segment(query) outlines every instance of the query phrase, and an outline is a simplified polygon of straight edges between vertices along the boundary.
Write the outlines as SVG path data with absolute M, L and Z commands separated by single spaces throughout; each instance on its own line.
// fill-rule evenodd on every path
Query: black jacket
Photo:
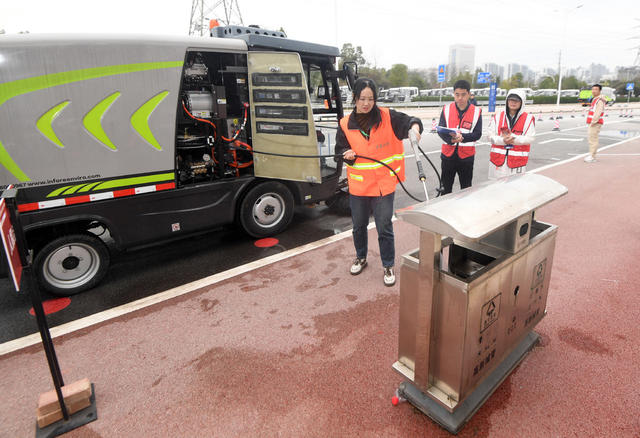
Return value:
M 399 140 L 408 139 L 408 131 L 415 122 L 420 125 L 420 133 L 424 132 L 421 120 L 403 113 L 391 109 L 389 110 L 392 128 L 395 135 Z M 351 148 L 340 124 L 339 124 L 336 136 L 335 154 L 342 154 Z M 381 121 L 381 115 L 380 110 L 376 105 L 371 109 L 372 126 L 378 126 Z M 348 123 L 348 128 L 359 130 L 360 128 L 355 118 L 355 108 L 349 116 Z M 356 160 L 343 160 L 348 164 L 353 164 Z

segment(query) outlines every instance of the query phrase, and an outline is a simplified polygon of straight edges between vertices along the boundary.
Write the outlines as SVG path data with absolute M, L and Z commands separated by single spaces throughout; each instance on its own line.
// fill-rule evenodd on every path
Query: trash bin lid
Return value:
M 403 209 L 396 212 L 398 217 L 425 230 L 464 240 L 479 240 L 524 215 L 567 193 L 569 189 L 548 177 L 531 173 L 525 173 L 482 183 L 476 186 Z

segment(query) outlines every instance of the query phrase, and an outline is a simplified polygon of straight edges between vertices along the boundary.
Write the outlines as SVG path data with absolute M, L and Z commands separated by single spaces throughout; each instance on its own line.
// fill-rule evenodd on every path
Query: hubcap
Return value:
M 96 274 L 100 267 L 100 259 L 96 250 L 92 247 L 83 243 L 74 243 L 59 248 L 48 255 L 44 262 L 43 269 L 43 275 L 47 282 L 57 288 L 68 289 L 74 288 L 83 285 L 92 279 Z
M 256 201 L 253 208 L 253 216 L 257 225 L 267 228 L 275 225 L 280 222 L 284 215 L 284 206 L 285 204 L 283 198 L 279 195 L 275 193 L 269 193 L 263 195 L 259 198 Z

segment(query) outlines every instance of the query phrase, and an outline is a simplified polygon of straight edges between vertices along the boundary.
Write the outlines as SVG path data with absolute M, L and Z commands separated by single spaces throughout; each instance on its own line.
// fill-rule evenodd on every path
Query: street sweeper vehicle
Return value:
M 0 189 L 18 188 L 17 207 L 29 248 L 33 251 L 35 272 L 42 287 L 57 295 L 70 295 L 96 286 L 108 270 L 110 255 L 103 239 L 108 235 L 117 249 L 126 250 L 236 222 L 250 236 L 263 237 L 280 233 L 292 222 L 294 206 L 328 200 L 340 193 L 342 161 L 323 157 L 333 153 L 336 126 L 343 114 L 339 80 L 352 83 L 357 73 L 348 62 L 342 70 L 335 67 L 338 48 L 288 39 L 283 33 L 252 27 L 229 26 L 213 28 L 211 37 L 168 37 L 69 35 L 7 35 L 0 37 Z

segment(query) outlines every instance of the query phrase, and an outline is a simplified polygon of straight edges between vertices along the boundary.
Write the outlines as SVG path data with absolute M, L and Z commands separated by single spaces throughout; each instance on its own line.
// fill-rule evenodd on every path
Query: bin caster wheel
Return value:
M 404 398 L 399 390 L 400 389 L 396 389 L 395 395 L 392 397 L 391 402 L 393 406 L 397 406 L 398 404 L 406 401 L 406 399 Z

